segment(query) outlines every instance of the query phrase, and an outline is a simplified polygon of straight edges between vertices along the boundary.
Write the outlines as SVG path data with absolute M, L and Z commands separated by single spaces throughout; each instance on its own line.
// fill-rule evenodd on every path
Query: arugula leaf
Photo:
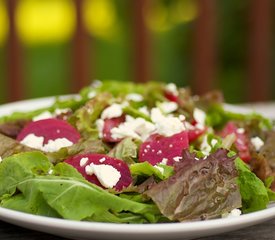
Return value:
M 92 138 L 97 139 L 98 135 L 98 130 L 96 129 L 95 122 L 99 117 L 101 113 L 104 109 L 106 107 L 111 103 L 112 99 L 112 98 L 111 94 L 107 93 L 101 93 L 92 99 L 86 102 L 86 104 L 82 107 L 75 111 L 75 113 L 69 118 L 69 122 L 74 125 L 81 134 L 83 136 L 86 138 Z
M 137 158 L 138 156 L 138 150 L 140 143 L 140 141 L 135 139 L 129 138 L 125 138 L 114 147 L 108 154 L 111 158 L 112 157 L 123 160 L 124 161 L 128 164 L 133 164 Z
M 240 158 L 236 158 L 235 163 L 235 165 L 239 173 L 239 175 L 237 179 L 237 183 L 240 189 L 240 191 L 242 198 L 242 211 L 245 213 L 253 212 L 256 211 L 261 210 L 266 208 L 268 203 L 269 203 L 269 199 L 268 192 L 264 184 L 249 168 Z
M 26 152 L 24 153 L 16 154 L 4 159 L 0 166 L 0 197 L 6 194 L 10 194 L 11 195 L 15 193 L 17 185 L 20 181 L 30 178 L 38 174 L 47 174 L 52 165 L 49 161 L 45 155 L 40 152 Z
M 173 175 L 174 173 L 173 167 L 162 164 L 158 164 L 157 167 L 157 168 L 153 166 L 149 163 L 145 161 L 146 162 L 138 163 L 137 163 L 130 165 L 130 171 L 132 175 L 137 176 L 144 176 L 148 177 L 150 176 L 154 176 L 162 180 L 166 179 Z M 163 171 L 160 170 L 163 169 Z
M 62 100 L 59 98 L 57 96 L 55 101 L 51 106 L 38 109 L 26 112 L 14 112 L 11 114 L 6 116 L 0 117 L 0 123 L 11 122 L 13 122 L 17 120 L 30 120 L 34 117 L 46 111 L 48 111 L 52 113 L 57 109 L 62 109 L 69 108 L 73 111 L 77 109 L 85 103 L 86 99 L 81 99 L 79 100 L 72 97 L 65 100 Z
M 222 105 L 217 104 L 213 104 L 207 109 L 206 124 L 209 126 L 211 126 L 215 128 L 220 128 L 224 126 L 227 122 L 231 120 L 240 121 L 250 122 L 254 120 L 258 120 L 259 127 L 267 129 L 271 129 L 272 128 L 272 124 L 271 120 L 268 119 L 259 114 L 256 113 L 246 114 L 237 113 L 226 111 Z
M 59 163 L 54 168 L 45 155 L 39 152 L 28 152 L 15 155 L 4 159 L 0 166 L 0 192 L 1 206 L 30 213 L 53 217 L 62 217 L 67 219 L 80 220 L 85 220 L 138 223 L 143 222 L 157 222 L 160 218 L 160 213 L 158 209 L 154 204 L 137 202 L 133 200 L 119 197 L 87 181 L 73 168 L 65 163 Z M 52 176 L 48 171 L 53 169 Z

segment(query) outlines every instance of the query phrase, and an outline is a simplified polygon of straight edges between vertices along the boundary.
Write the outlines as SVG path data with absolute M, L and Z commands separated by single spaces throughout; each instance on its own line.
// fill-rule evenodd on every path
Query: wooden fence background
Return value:
M 247 38 L 247 78 L 245 79 L 247 88 L 246 97 L 246 101 L 264 101 L 270 99 L 272 87 L 271 82 L 271 61 L 272 15 L 272 0 L 250 0 L 248 12 L 247 16 L 249 21 L 249 34 Z M 216 79 L 217 69 L 217 50 L 216 46 L 217 26 L 217 0 L 197 0 L 199 11 L 199 15 L 195 21 L 193 32 L 193 55 L 192 59 L 193 63 L 192 76 L 192 87 L 196 93 L 202 93 L 212 88 Z M 150 34 L 145 25 L 143 14 L 144 8 L 150 7 L 149 0 L 131 0 L 129 4 L 133 5 L 130 9 L 133 23 L 133 36 L 134 41 L 133 46 L 133 59 L 135 59 L 135 69 L 133 78 L 137 82 L 148 82 L 151 76 L 150 55 Z M 85 29 L 81 12 L 83 0 L 74 0 L 77 19 L 76 29 L 72 43 L 71 77 L 70 81 L 71 91 L 75 92 L 88 83 L 88 79 L 89 71 L 94 68 L 91 60 L 97 56 L 89 57 L 91 44 L 90 43 L 91 39 Z M 6 0 L 8 11 L 10 29 L 8 39 L 6 60 L 8 71 L 7 81 L 8 93 L 8 100 L 13 101 L 22 99 L 25 95 L 23 74 L 22 73 L 22 64 L 24 56 L 22 54 L 22 46 L 16 33 L 15 22 L 15 10 L 17 3 L 21 0 Z

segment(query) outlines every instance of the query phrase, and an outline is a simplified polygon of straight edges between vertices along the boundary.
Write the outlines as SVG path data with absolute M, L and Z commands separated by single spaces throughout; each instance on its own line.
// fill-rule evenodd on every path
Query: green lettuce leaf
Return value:
M 130 167 L 130 171 L 133 176 L 145 176 L 147 177 L 154 176 L 161 180 L 167 179 L 168 178 L 174 174 L 174 171 L 173 167 L 162 164 L 158 164 L 157 167 L 157 168 L 153 166 L 149 163 L 145 161 L 146 162 L 131 164 Z M 159 170 L 162 169 L 164 170 Z
M 242 198 L 242 211 L 245 213 L 253 212 L 256 211 L 261 210 L 266 208 L 268 203 L 269 203 L 269 199 L 268 192 L 264 184 L 249 168 L 240 158 L 236 158 L 235 163 L 235 165 L 238 171 L 239 175 L 237 179 L 237 184 L 239 185 L 240 191 Z
M 96 129 L 95 122 L 100 116 L 102 111 L 112 102 L 112 95 L 108 93 L 101 93 L 103 94 L 99 94 L 92 99 L 86 102 L 86 104 L 82 107 L 75 111 L 73 115 L 69 118 L 69 122 L 76 127 L 76 128 L 81 134 L 83 136 L 86 138 L 92 138 L 97 139 L 98 135 L 98 130 Z
M 14 112 L 11 114 L 6 116 L 0 117 L 0 123 L 11 122 L 18 120 L 30 120 L 34 117 L 46 111 L 48 111 L 52 113 L 57 109 L 65 109 L 69 108 L 73 111 L 77 109 L 84 104 L 86 100 L 84 99 L 77 99 L 73 97 L 65 100 L 62 100 L 58 97 L 57 96 L 55 102 L 51 106 L 34 110 L 26 112 Z
M 47 174 L 50 169 L 51 169 L 52 165 L 49 161 L 45 155 L 40 152 L 28 152 L 16 154 L 4 159 L 0 165 L 0 197 L 6 194 L 12 195 L 16 192 L 16 188 L 18 183 L 26 179 L 31 178 L 36 175 L 41 174 Z
M 140 141 L 135 139 L 129 138 L 125 138 L 114 147 L 108 154 L 111 158 L 112 157 L 122 160 L 128 164 L 134 164 L 138 156 L 138 150 L 140 143 Z
M 146 203 L 138 202 L 133 199 L 122 198 L 86 181 L 74 168 L 65 163 L 59 163 L 54 167 L 50 162 L 45 155 L 39 152 L 29 152 L 15 155 L 4 159 L 0 166 L 0 192 L 1 206 L 30 213 L 54 217 L 59 217 L 76 220 L 105 221 L 123 223 L 157 222 L 161 217 L 159 210 L 153 203 Z
M 260 127 L 266 129 L 271 129 L 272 128 L 272 124 L 271 120 L 266 118 L 259 114 L 255 113 L 246 114 L 230 112 L 231 111 L 226 111 L 222 105 L 216 104 L 212 104 L 207 110 L 206 124 L 215 128 L 220 128 L 224 126 L 227 122 L 231 120 L 236 121 L 242 121 L 246 122 L 257 121 L 259 126 Z

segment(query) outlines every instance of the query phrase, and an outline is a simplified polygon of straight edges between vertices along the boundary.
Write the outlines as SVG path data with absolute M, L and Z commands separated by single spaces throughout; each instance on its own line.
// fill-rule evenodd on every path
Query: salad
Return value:
M 109 81 L 104 82 L 96 81 L 91 85 L 85 88 L 77 95 L 66 97 L 57 97 L 55 103 L 49 107 L 27 112 L 17 112 L 0 118 L 0 206 L 32 214 L 73 220 L 121 223 L 155 223 L 191 221 L 225 217 L 233 217 L 264 209 L 275 199 L 274 171 L 275 167 L 275 134 L 272 121 L 256 113 L 244 114 L 230 112 L 224 107 L 222 93 L 213 91 L 201 96 L 193 96 L 189 88 L 177 88 L 173 83 L 167 84 L 152 82 L 145 84 L 124 83 Z

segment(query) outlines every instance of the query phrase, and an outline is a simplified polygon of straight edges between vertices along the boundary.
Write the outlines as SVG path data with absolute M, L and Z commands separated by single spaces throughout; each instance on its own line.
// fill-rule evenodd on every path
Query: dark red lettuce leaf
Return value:
M 214 218 L 241 206 L 241 196 L 236 181 L 238 174 L 234 163 L 235 157 L 227 157 L 228 151 L 224 149 L 219 149 L 218 151 L 212 154 L 205 159 L 199 159 L 194 156 L 196 155 L 191 154 L 186 150 L 183 151 L 183 160 L 175 165 L 175 174 L 168 179 L 152 186 L 152 187 L 144 193 L 153 200 L 159 208 L 162 214 L 174 221 L 201 220 Z

